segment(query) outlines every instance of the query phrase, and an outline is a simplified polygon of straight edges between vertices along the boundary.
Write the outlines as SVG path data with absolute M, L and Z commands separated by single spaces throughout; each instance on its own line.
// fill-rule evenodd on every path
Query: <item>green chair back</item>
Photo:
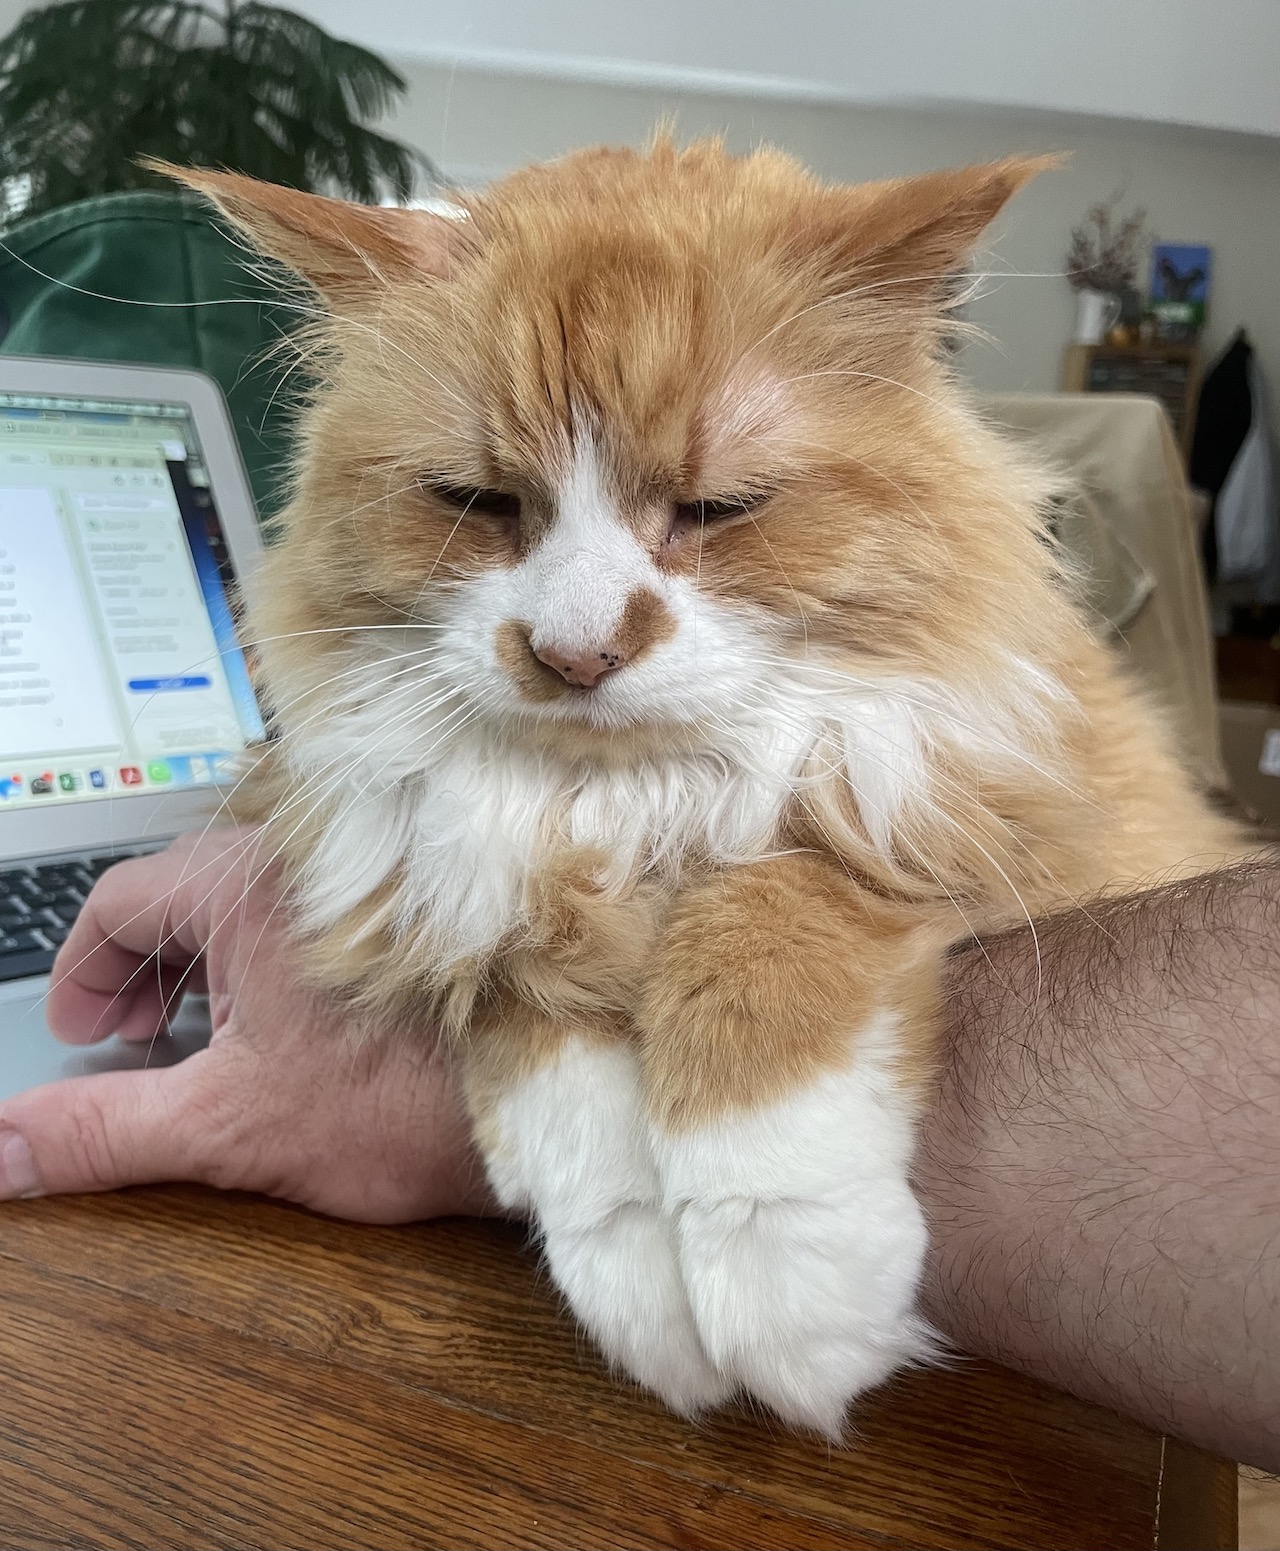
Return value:
M 177 190 L 124 192 L 85 200 L 15 225 L 0 236 L 0 351 L 12 354 L 67 357 L 199 368 L 217 380 L 226 396 L 260 513 L 269 518 L 283 502 L 290 435 L 289 353 L 276 348 L 297 318 L 276 287 L 249 268 L 247 255 L 201 200 Z

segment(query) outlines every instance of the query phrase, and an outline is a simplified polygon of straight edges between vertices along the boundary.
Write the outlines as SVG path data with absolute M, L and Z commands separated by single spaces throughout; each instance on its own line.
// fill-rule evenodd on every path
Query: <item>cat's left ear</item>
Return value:
M 297 191 L 238 174 L 185 168 L 151 160 L 148 165 L 205 195 L 260 251 L 275 258 L 308 282 L 327 302 L 340 308 L 375 297 L 391 280 L 417 278 L 445 279 L 474 247 L 474 233 L 464 211 L 455 219 L 423 210 L 368 206 Z
M 810 249 L 828 269 L 831 280 L 840 286 L 874 281 L 885 302 L 936 298 L 940 286 L 965 264 L 983 232 L 1004 206 L 1033 177 L 1062 163 L 1059 156 L 1012 157 L 998 162 L 945 170 L 921 176 L 822 191 L 809 234 Z

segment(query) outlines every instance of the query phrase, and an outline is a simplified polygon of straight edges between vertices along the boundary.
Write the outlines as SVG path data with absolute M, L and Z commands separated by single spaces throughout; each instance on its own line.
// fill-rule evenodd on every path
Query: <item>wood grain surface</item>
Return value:
M 150 1548 L 706 1548 L 1083 1547 L 1213 1551 L 1235 1545 L 1235 1467 L 985 1363 L 903 1376 L 859 1408 L 850 1448 L 835 1451 L 738 1410 L 694 1428 L 608 1375 L 573 1330 L 518 1228 L 458 1221 L 402 1229 L 354 1228 L 261 1200 L 176 1188 L 0 1206 L 0 1547 Z

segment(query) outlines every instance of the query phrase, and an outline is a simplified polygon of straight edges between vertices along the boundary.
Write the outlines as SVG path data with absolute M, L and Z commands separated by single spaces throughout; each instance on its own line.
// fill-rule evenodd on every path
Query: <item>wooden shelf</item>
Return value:
M 1111 392 L 1141 394 L 1159 399 L 1168 414 L 1185 462 L 1190 453 L 1201 374 L 1198 346 L 1192 345 L 1166 345 L 1134 346 L 1070 344 L 1064 353 L 1062 389 L 1073 392 Z

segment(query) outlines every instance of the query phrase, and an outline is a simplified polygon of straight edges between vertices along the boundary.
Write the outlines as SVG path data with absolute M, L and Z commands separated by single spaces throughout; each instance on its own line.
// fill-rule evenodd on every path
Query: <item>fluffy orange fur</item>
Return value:
M 1036 746 L 1011 780 L 961 766 L 947 771 L 937 807 L 884 858 L 868 859 L 856 794 L 839 782 L 797 798 L 786 825 L 797 842 L 836 863 L 841 891 L 860 886 L 875 895 L 876 910 L 829 911 L 832 928 L 881 945 L 882 899 L 910 900 L 945 938 L 1215 862 L 1241 842 L 1194 794 L 1158 721 L 1081 623 L 1045 538 L 1035 479 L 994 436 L 953 413 L 955 385 L 937 350 L 940 287 L 1008 197 L 1046 164 L 1029 158 L 883 185 L 824 188 L 776 152 L 733 160 L 714 142 L 680 151 L 661 141 L 647 155 L 599 150 L 521 172 L 467 202 L 468 225 L 321 200 L 225 174 L 181 172 L 265 248 L 314 284 L 328 306 L 311 361 L 322 379 L 303 424 L 295 491 L 253 615 L 269 690 L 305 686 L 292 715 L 314 710 L 306 685 L 360 625 L 394 622 L 428 585 L 512 562 L 526 536 L 459 523 L 414 481 L 426 469 L 466 487 L 511 479 L 537 490 L 557 464 L 557 432 L 574 402 L 590 402 L 624 445 L 618 461 L 639 493 L 658 484 L 687 499 L 713 488 L 781 488 L 766 513 L 719 542 L 671 557 L 708 592 L 749 598 L 843 655 L 855 672 L 893 667 L 948 683 L 980 683 L 1008 671 L 1000 654 L 1013 652 L 1055 673 L 1075 699 L 1041 736 L 1067 746 L 1071 783 L 1039 772 Z M 793 998 L 808 1042 L 814 1031 L 796 981 L 835 1006 L 862 946 L 823 934 L 785 952 L 736 954 L 723 996 L 732 1002 L 748 977 L 777 975 L 759 994 L 779 1004 Z M 314 948 L 316 971 L 330 984 L 356 983 L 378 1003 L 439 991 L 439 967 L 404 963 L 391 931 L 347 962 L 343 929 Z M 708 1058 L 688 987 L 664 974 L 647 989 L 604 954 L 598 1005 L 631 1017 L 644 1004 L 660 1045 L 688 1045 L 697 1064 Z M 697 877 L 685 889 L 703 891 L 696 946 L 683 922 L 666 949 L 695 962 L 756 913 L 747 935 L 773 934 L 785 907 L 773 889 L 736 886 L 731 899 Z M 505 961 L 579 950 L 590 896 L 576 893 L 566 926 L 556 884 L 533 924 L 482 968 L 485 984 L 528 977 Z M 785 418 L 723 430 L 713 407 L 754 375 L 788 382 L 795 398 Z M 244 799 L 244 811 L 266 818 L 292 795 L 265 769 Z M 744 1099 L 742 1075 L 724 1073 L 724 1092 L 699 1075 L 700 1106 Z M 808 859 L 773 867 L 783 891 L 813 878 Z M 309 825 L 282 843 L 286 863 L 307 847 Z M 685 1108 L 678 1070 L 663 1105 Z
M 1241 838 L 1191 788 L 1160 721 L 1086 627 L 1045 527 L 1045 480 L 974 414 L 941 349 L 946 285 L 995 213 L 1044 163 L 1022 159 L 863 187 L 826 187 L 771 150 L 733 159 L 715 142 L 680 150 L 662 139 L 647 152 L 592 151 L 519 173 L 461 202 L 466 219 L 360 209 L 216 173 L 183 172 L 256 242 L 311 282 L 319 300 L 293 493 L 251 614 L 282 737 L 250 782 L 249 812 L 267 822 L 291 878 L 303 874 L 338 806 L 287 759 L 291 729 L 327 716 L 359 632 L 415 618 L 423 600 L 520 564 L 554 524 L 567 453 L 587 419 L 605 441 L 617 514 L 661 574 L 693 581 L 700 595 L 763 620 L 777 649 L 860 686 L 928 686 L 942 732 L 925 754 L 924 793 L 881 816 L 825 741 L 809 750 L 765 853 L 734 866 L 689 847 L 676 866 L 637 865 L 621 880 L 558 829 L 555 809 L 517 918 L 483 954 L 441 959 L 429 922 L 408 922 L 393 903 L 403 867 L 309 940 L 316 978 L 386 1012 L 441 1020 L 463 1063 L 482 1145 L 494 1148 L 497 1104 L 569 1036 L 639 1047 L 652 1115 L 673 1132 L 773 1100 L 848 1062 L 859 1030 L 879 1008 L 902 1014 L 901 1081 L 923 1101 L 936 1038 L 938 969 L 948 942 L 1111 891 L 1210 867 L 1241 851 Z M 522 748 L 607 774 L 680 745 L 669 718 L 610 726 L 539 719 L 539 708 L 579 694 L 530 653 L 527 622 L 511 618 L 497 632 L 496 655 L 531 709 L 512 736 Z M 673 627 L 658 597 L 632 613 L 626 655 L 659 654 Z M 522 515 L 469 518 L 437 493 L 451 487 L 513 493 Z M 742 515 L 693 532 L 671 525 L 674 509 L 744 498 Z M 1021 697 L 1031 708 L 988 728 L 975 724 Z

